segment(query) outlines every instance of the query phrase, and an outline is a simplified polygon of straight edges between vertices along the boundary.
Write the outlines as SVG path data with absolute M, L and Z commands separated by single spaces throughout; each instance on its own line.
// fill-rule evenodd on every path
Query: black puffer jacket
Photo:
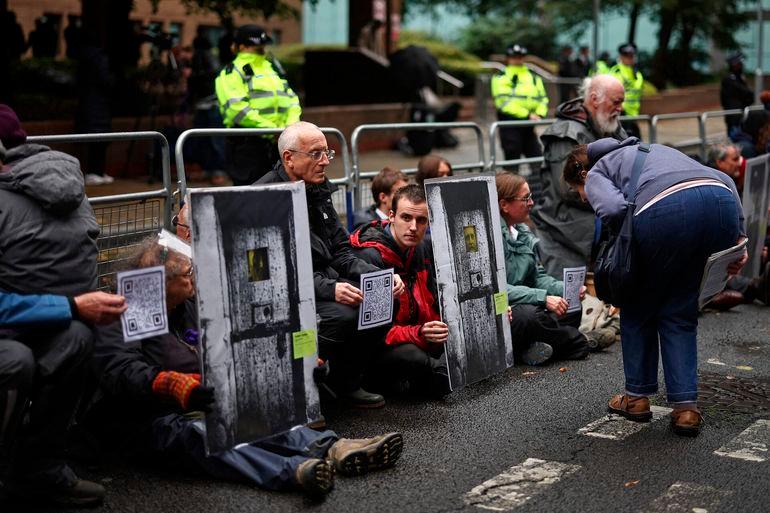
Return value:
M 335 284 L 342 279 L 358 283 L 361 274 L 380 270 L 358 257 L 352 250 L 347 231 L 341 223 L 332 202 L 331 195 L 338 188 L 327 180 L 323 184 L 306 186 L 306 192 L 310 229 L 310 235 L 314 276 L 315 295 L 317 300 L 333 301 L 335 297 Z M 280 162 L 269 172 L 257 181 L 254 185 L 287 182 L 291 181 L 282 164 Z
M 194 300 L 189 300 L 169 312 L 169 333 L 133 342 L 124 342 L 120 320 L 106 326 L 100 326 L 95 329 L 96 340 L 94 345 L 93 362 L 99 382 L 99 397 L 108 399 L 110 403 L 119 404 L 124 408 L 142 410 L 146 413 L 174 409 L 168 402 L 153 399 L 152 384 L 159 371 L 175 371 L 185 373 L 199 374 L 201 368 L 197 337 L 197 315 Z M 197 339 L 192 343 L 186 343 L 185 339 L 193 336 Z
M 0 174 L 0 290 L 22 293 L 49 293 L 65 295 L 76 295 L 96 288 L 97 239 L 99 227 L 85 193 L 83 176 L 76 158 L 41 145 L 25 144 L 9 150 L 5 158 L 5 166 Z

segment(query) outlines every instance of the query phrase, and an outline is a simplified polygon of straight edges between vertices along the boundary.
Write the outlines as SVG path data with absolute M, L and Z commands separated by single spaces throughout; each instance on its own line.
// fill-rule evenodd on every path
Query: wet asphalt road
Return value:
M 706 426 L 698 439 L 681 438 L 670 432 L 667 417 L 620 441 L 580 435 L 577 430 L 604 416 L 607 399 L 622 388 L 623 379 L 619 345 L 581 361 L 555 363 L 537 368 L 517 366 L 496 377 L 454 393 L 445 401 L 429 403 L 391 399 L 384 410 L 365 412 L 344 411 L 333 406 L 326 410 L 329 427 L 345 437 L 367 436 L 389 431 L 403 431 L 406 448 L 396 468 L 358 478 L 338 477 L 335 490 L 322 502 L 311 502 L 297 493 L 264 492 L 251 486 L 214 481 L 198 475 L 112 460 L 98 468 L 77 466 L 83 476 L 102 481 L 108 489 L 107 500 L 98 512 L 270 512 L 309 511 L 320 513 L 486 511 L 464 502 L 464 495 L 479 484 L 530 458 L 574 465 L 576 470 L 553 484 L 539 483 L 535 496 L 510 510 L 518 512 L 634 512 L 641 511 L 750 512 L 769 511 L 770 461 L 754 462 L 716 456 L 714 452 L 756 421 L 770 416 L 770 311 L 761 305 L 743 305 L 728 313 L 703 315 L 699 335 L 700 372 L 710 378 L 732 376 L 732 382 L 754 387 L 749 413 L 739 413 L 729 406 L 704 407 Z M 675 482 L 697 488 L 690 499 L 710 506 L 693 509 L 686 500 L 676 503 L 663 496 Z M 47 508 L 31 508 L 0 503 L 0 511 L 59 511 Z M 726 398 L 725 402 L 741 403 L 740 397 Z M 665 406 L 662 394 L 652 402 Z

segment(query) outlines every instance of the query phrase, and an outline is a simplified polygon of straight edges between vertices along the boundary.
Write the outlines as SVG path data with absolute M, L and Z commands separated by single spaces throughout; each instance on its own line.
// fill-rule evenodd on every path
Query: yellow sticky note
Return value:
M 506 313 L 508 305 L 507 296 L 507 292 L 500 292 L 493 295 L 494 300 L 495 310 L 496 315 L 500 315 Z
M 311 330 L 304 330 L 292 333 L 294 359 L 298 359 L 313 355 L 316 351 L 316 330 L 309 329 Z

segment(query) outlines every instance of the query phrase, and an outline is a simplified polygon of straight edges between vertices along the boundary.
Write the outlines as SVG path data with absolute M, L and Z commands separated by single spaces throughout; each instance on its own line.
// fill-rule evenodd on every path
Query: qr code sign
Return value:
M 163 266 L 124 272 L 118 274 L 118 293 L 125 296 L 128 308 L 121 318 L 125 342 L 137 340 L 157 335 L 168 333 L 168 322 L 165 299 L 165 270 Z
M 363 300 L 360 306 L 359 317 L 359 325 L 358 329 L 365 329 L 383 325 L 391 322 L 393 313 L 393 294 L 392 290 L 393 272 L 392 270 L 380 271 L 366 274 L 361 276 L 361 289 L 363 292 Z

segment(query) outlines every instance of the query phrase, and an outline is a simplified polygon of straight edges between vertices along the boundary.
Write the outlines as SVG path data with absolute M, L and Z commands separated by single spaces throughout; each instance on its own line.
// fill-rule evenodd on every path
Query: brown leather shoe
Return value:
M 671 425 L 675 434 L 682 436 L 687 436 L 694 437 L 698 435 L 703 421 L 701 413 L 696 409 L 685 409 L 681 410 L 674 410 L 671 414 Z
M 399 433 L 390 433 L 376 437 L 363 439 L 341 439 L 334 443 L 328 451 L 327 456 L 338 472 L 345 475 L 361 475 L 374 470 L 379 470 L 393 466 L 401 455 L 403 444 L 403 436 Z
M 713 297 L 705 306 L 703 307 L 720 311 L 726 311 L 736 306 L 745 302 L 744 295 L 740 292 L 733 290 L 724 290 Z
M 629 396 L 625 394 L 621 394 L 613 397 L 608 404 L 608 412 L 620 415 L 629 420 L 637 422 L 649 422 L 652 418 L 652 413 L 650 409 L 650 403 L 648 397 L 639 397 Z
M 325 460 L 312 458 L 307 460 L 300 464 L 296 471 L 296 479 L 299 486 L 306 494 L 312 497 L 319 497 L 328 494 L 334 486 L 334 468 Z

